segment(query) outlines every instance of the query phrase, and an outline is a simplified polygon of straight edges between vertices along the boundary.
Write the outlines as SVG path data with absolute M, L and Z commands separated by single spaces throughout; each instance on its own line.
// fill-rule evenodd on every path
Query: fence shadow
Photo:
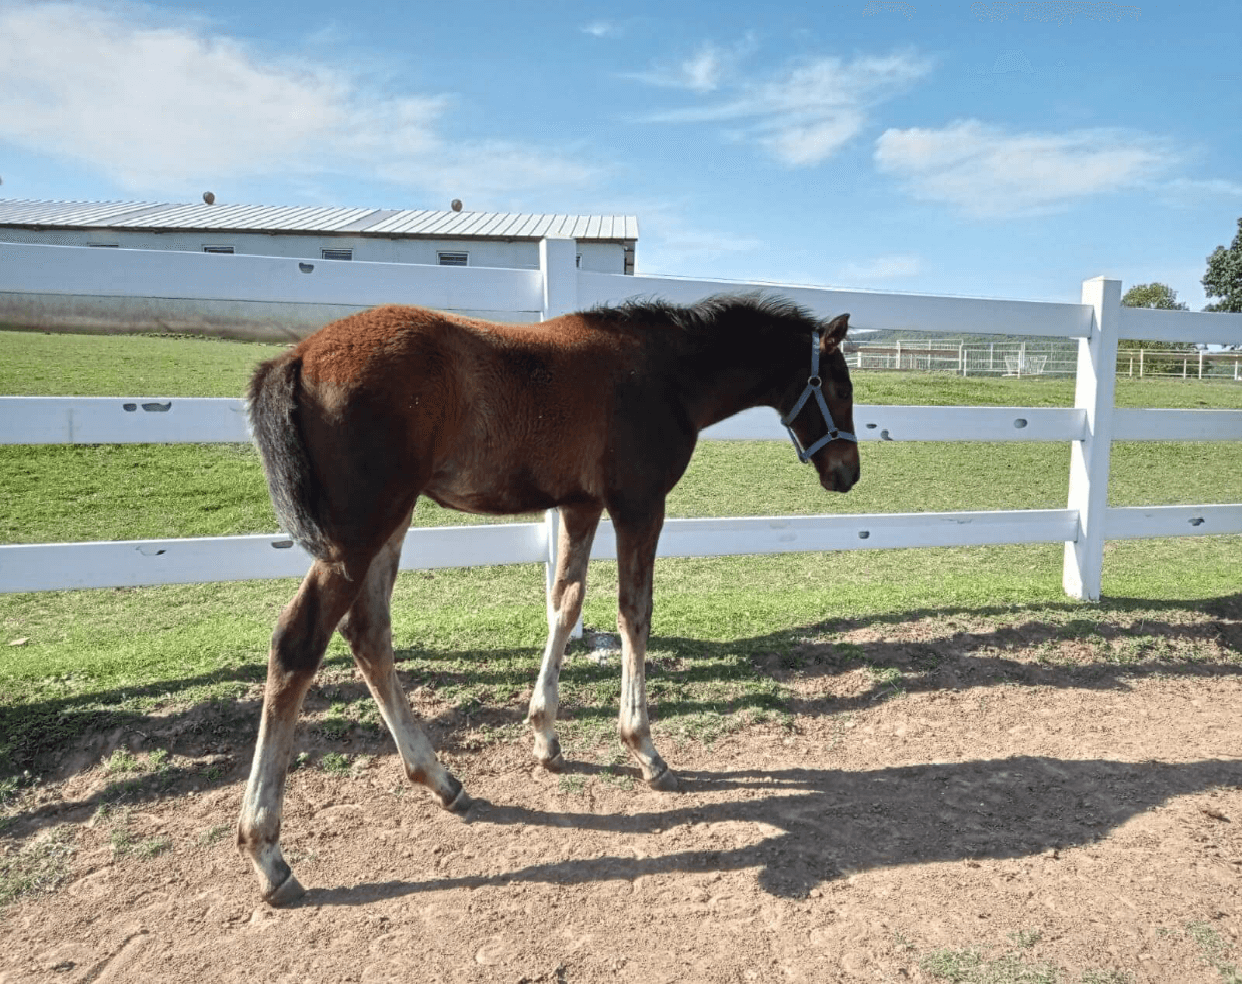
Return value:
M 652 639 L 653 720 L 666 722 L 694 714 L 727 717 L 749 710 L 778 710 L 823 717 L 860 709 L 902 693 L 1013 685 L 1078 689 L 1124 689 L 1144 677 L 1207 678 L 1242 675 L 1242 594 L 1181 602 L 1111 599 L 1090 608 L 1070 603 L 1040 606 L 1039 612 L 1077 616 L 1061 623 L 1038 615 L 978 632 L 952 628 L 953 619 L 1013 619 L 1012 607 L 930 609 L 846 619 L 829 619 L 796 629 L 716 643 L 694 638 L 657 636 Z M 257 684 L 266 670 L 257 662 L 182 679 L 41 700 L 0 704 L 0 733 L 10 745 L 8 775 L 40 759 L 62 778 L 89 769 L 134 735 L 143 739 L 142 749 L 184 753 L 185 744 L 225 750 L 200 766 L 162 772 L 163 779 L 142 783 L 120 775 L 128 801 L 155 800 L 188 781 L 207 789 L 237 782 L 249 762 L 259 714 L 259 699 L 207 699 L 173 711 L 141 712 L 119 702 L 220 683 Z M 480 686 L 509 690 L 510 699 L 476 702 L 466 709 L 446 702 L 425 720 L 436 747 L 449 752 L 473 751 L 481 744 L 471 731 L 480 724 L 514 724 L 522 721 L 539 654 L 536 649 L 514 648 L 478 652 L 408 648 L 399 651 L 399 674 L 408 691 L 419 685 L 437 688 Z M 618 668 L 583 659 L 581 644 L 564 670 L 565 693 L 580 695 L 564 702 L 565 713 L 605 734 L 618 713 L 612 693 L 618 685 Z M 1079 664 L 1018 658 L 1018 653 L 1058 644 L 1123 640 L 1127 637 L 1169 640 L 1170 651 L 1134 652 L 1134 659 L 1094 660 Z M 371 700 L 362 680 L 348 680 L 311 696 L 311 707 Z M 926 618 L 936 618 L 943 631 L 915 642 L 886 637 L 881 630 Z M 861 666 L 877 671 L 872 686 L 845 694 L 832 694 L 831 679 L 814 680 L 838 676 Z M 1206 643 L 1216 646 L 1226 660 L 1176 660 L 1169 652 Z M 41 807 L 10 817 L 9 826 L 49 822 L 60 815 L 54 807 Z M 379 731 L 341 750 L 373 752 L 391 750 L 391 739 Z M 862 630 L 877 630 L 876 639 L 843 645 L 832 639 Z M 741 684 L 735 696 L 721 699 L 709 693 L 715 684 Z M 111 784 L 80 808 L 92 808 L 117 795 Z M 334 669 L 350 666 L 349 657 L 336 655 L 324 664 Z M 1138 634 L 1127 622 L 1133 610 L 1145 613 Z M 308 747 L 307 727 L 301 727 L 298 750 Z M 767 678 L 781 688 L 746 686 Z M 1207 618 L 1181 622 L 1178 614 L 1197 614 Z M 1168 612 L 1168 619 L 1151 618 L 1152 613 Z M 13 755 L 25 748 L 41 754 Z
M 643 858 L 619 855 L 536 864 L 497 874 L 361 883 L 351 888 L 311 889 L 301 905 L 358 905 L 384 898 L 455 888 L 535 882 L 570 884 L 632 879 L 653 874 L 758 869 L 759 884 L 774 897 L 799 898 L 818 885 L 856 872 L 920 863 L 1015 858 L 1096 842 L 1130 819 L 1177 796 L 1242 785 L 1242 762 L 1211 760 L 1174 764 L 1017 757 L 850 772 L 810 769 L 682 773 L 691 797 L 668 809 L 631 815 L 550 812 L 518 806 L 480 804 L 469 817 L 484 837 L 492 826 L 533 825 L 624 834 L 654 834 L 679 825 L 748 821 L 780 828 L 782 833 L 743 847 L 678 852 Z M 693 793 L 716 795 L 761 790 L 764 795 L 703 804 Z

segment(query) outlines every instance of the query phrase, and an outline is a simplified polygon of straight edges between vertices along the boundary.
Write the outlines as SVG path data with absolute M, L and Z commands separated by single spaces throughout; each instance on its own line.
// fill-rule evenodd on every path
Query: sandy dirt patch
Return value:
M 934 668 L 884 688 L 873 671 L 834 662 L 771 670 L 792 692 L 792 726 L 755 726 L 708 744 L 662 742 L 662 751 L 685 780 L 680 794 L 649 792 L 627 768 L 608 767 L 616 747 L 565 747 L 570 771 L 558 777 L 534 767 L 525 738 L 473 745 L 460 734 L 445 756 L 481 802 L 465 821 L 436 809 L 423 791 L 406 786 L 390 743 L 348 776 L 304 766 L 290 776 L 282 842 L 308 894 L 296 906 L 276 911 L 259 902 L 251 870 L 233 848 L 232 835 L 251 747 L 244 737 L 174 750 L 171 785 L 161 794 L 99 809 L 114 779 L 94 765 L 29 793 L 2 840 L 10 854 L 55 836 L 72 850 L 58 888 L 14 901 L 1 916 L 0 981 L 73 983 L 120 981 L 356 982 L 875 981 L 1223 982 L 1242 965 L 1242 667 L 1232 663 L 1081 667 L 1068 650 L 1049 663 L 1048 640 L 1011 645 L 990 629 L 916 621 L 846 637 L 896 667 L 935 652 Z M 1224 661 L 1238 656 L 1235 624 L 1214 636 Z

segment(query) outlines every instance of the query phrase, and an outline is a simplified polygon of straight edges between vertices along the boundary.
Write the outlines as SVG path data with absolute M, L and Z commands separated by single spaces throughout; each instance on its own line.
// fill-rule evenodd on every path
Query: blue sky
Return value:
M 160 4 L 0 2 L 0 195 L 31 199 L 195 201 L 210 188 L 221 202 L 444 208 L 456 196 L 471 210 L 630 213 L 640 216 L 639 273 L 1075 301 L 1083 279 L 1103 274 L 1134 284 L 1163 280 L 1198 310 L 1206 255 L 1232 239 L 1242 208 L 1242 3 L 1230 2 L 1169 5 L 984 0 L 937 5 L 866 0 L 842 4 L 525 0 L 402 3 L 166 0 Z

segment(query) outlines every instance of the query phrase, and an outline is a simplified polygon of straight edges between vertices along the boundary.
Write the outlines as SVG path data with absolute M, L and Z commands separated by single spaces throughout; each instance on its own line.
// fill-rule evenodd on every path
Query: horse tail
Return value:
M 328 560 L 330 538 L 322 518 L 321 497 L 300 423 L 299 397 L 303 392 L 301 381 L 301 358 L 287 353 L 259 365 L 251 380 L 248 392 L 248 411 L 252 435 L 261 458 L 275 512 L 282 526 L 297 543 L 318 559 Z

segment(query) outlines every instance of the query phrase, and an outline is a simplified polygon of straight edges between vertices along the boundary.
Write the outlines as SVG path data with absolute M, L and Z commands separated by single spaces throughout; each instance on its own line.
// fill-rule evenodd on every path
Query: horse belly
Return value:
M 542 482 L 526 467 L 511 470 L 483 481 L 435 480 L 425 488 L 423 493 L 441 506 L 465 512 L 498 515 L 507 515 L 542 511 L 562 505 L 581 504 L 592 501 L 592 497 L 576 483 L 554 483 Z

